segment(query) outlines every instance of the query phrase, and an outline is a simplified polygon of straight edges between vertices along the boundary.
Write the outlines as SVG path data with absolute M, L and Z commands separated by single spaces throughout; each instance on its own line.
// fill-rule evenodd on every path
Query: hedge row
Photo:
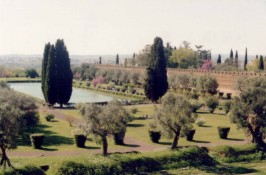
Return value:
M 71 161 L 67 161 L 61 164 L 61 166 L 56 170 L 55 174 L 60 175 L 83 174 L 95 174 L 99 175 L 114 174 L 138 174 L 142 172 L 151 172 L 160 170 L 165 169 L 171 169 L 184 167 L 191 166 L 195 167 L 204 166 L 215 166 L 216 162 L 212 159 L 204 149 L 194 146 L 195 147 L 185 148 L 180 150 L 174 151 L 169 151 L 159 155 L 154 154 L 150 156 L 145 156 L 137 154 L 133 155 L 114 154 L 110 156 L 104 161 L 94 161 L 92 160 L 85 163 L 80 163 Z
M 4 171 L 0 172 L 0 175 L 45 175 L 45 172 L 40 168 L 32 165 L 28 165 L 26 166 L 21 168 L 17 168 Z

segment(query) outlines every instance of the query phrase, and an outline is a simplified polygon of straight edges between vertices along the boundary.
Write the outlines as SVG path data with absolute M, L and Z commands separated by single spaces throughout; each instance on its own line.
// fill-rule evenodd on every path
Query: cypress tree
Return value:
M 58 39 L 56 42 L 55 47 L 56 66 L 57 68 L 56 74 L 57 82 L 57 103 L 61 104 L 60 105 L 61 108 L 63 104 L 67 104 L 70 99 L 72 92 L 72 85 L 73 77 L 72 72 L 70 66 L 70 61 L 69 54 L 63 40 Z
M 117 53 L 116 60 L 116 65 L 119 65 L 119 55 Z
M 52 105 L 54 105 L 57 101 L 57 85 L 56 68 L 56 62 L 55 53 L 55 49 L 54 45 L 51 45 L 49 52 L 47 68 L 45 84 L 45 90 L 44 94 L 46 95 L 46 102 L 47 102 Z
M 166 65 L 165 52 L 164 54 L 163 40 L 159 37 L 154 38 L 154 43 L 151 48 L 151 55 L 149 59 L 148 66 L 146 70 L 147 74 L 147 78 L 145 79 L 144 88 L 145 94 L 148 99 L 149 99 L 153 102 L 157 102 L 160 97 L 161 97 L 167 92 L 168 88 L 167 76 Z
M 99 64 L 102 64 L 102 57 L 100 55 L 99 60 Z
M 136 63 L 135 59 L 136 55 L 137 54 L 133 53 L 132 64 L 132 66 L 135 66 L 135 61 Z
M 264 70 L 264 63 L 263 56 L 261 54 L 260 57 L 258 68 L 260 70 Z
M 248 62 L 247 49 L 247 47 L 245 53 L 244 66 L 244 70 L 247 70 L 246 66 Z
M 235 66 L 238 67 L 238 51 L 236 49 L 235 60 Z
M 233 57 L 233 52 L 231 48 L 230 55 L 230 63 L 228 64 L 232 65 L 233 63 L 233 59 L 234 55 Z
M 221 64 L 221 55 L 220 54 L 218 55 L 217 64 Z
M 42 66 L 42 82 L 41 86 L 45 101 L 47 101 L 47 96 L 46 92 L 47 92 L 46 88 L 47 88 L 45 83 L 46 81 L 46 73 L 48 61 L 49 54 L 50 48 L 51 47 L 50 43 L 47 43 L 45 46 L 43 55 Z

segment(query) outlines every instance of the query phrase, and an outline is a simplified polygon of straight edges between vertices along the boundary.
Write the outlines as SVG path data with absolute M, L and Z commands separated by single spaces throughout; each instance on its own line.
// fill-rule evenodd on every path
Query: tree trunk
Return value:
M 176 149 L 178 144 L 179 137 L 180 133 L 180 129 L 179 131 L 175 132 L 174 140 L 173 141 L 171 149 Z
M 6 168 L 6 164 L 10 167 L 12 167 L 11 163 L 8 157 L 7 158 L 6 149 L 2 147 L 1 148 L 2 154 L 1 163 L 0 161 L 0 166 L 4 166 L 4 170 Z
M 102 142 L 103 152 L 103 156 L 107 156 L 108 152 L 107 154 L 108 144 L 106 136 L 102 136 Z

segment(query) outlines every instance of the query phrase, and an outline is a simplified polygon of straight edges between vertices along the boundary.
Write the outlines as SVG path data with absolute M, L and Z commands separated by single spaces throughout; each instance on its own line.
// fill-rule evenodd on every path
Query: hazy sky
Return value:
M 50 42 L 54 43 L 57 38 L 63 38 L 70 53 L 82 55 L 87 54 L 129 54 L 140 51 L 145 45 L 153 42 L 154 37 L 159 36 L 163 38 L 164 43 L 169 42 L 173 45 L 179 46 L 182 40 L 186 40 L 190 42 L 194 45 L 204 45 L 206 49 L 211 49 L 213 53 L 229 53 L 230 49 L 238 50 L 239 54 L 243 54 L 247 46 L 249 54 L 266 54 L 266 0 L 152 0 L 0 0 L 0 54 L 42 54 L 45 43 Z

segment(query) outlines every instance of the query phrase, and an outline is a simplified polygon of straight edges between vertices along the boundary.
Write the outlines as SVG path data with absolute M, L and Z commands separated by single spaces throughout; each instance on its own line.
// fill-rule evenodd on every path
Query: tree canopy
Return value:
M 48 45 L 50 44 L 45 45 L 45 46 L 42 65 L 42 73 L 46 73 L 46 74 L 42 76 L 42 88 L 45 99 L 49 104 L 53 105 L 56 103 L 60 104 L 61 108 L 63 104 L 67 104 L 70 99 L 72 92 L 72 85 L 73 75 L 70 66 L 70 61 L 69 54 L 63 40 L 58 39 L 55 45 Z M 49 50 L 49 55 L 48 52 L 48 48 Z M 48 57 L 47 59 L 47 53 Z
M 239 128 L 244 128 L 252 137 L 252 142 L 257 144 L 257 145 L 266 149 L 266 145 L 263 140 L 263 130 L 266 126 L 266 98 L 265 100 L 266 92 L 266 78 L 254 78 L 252 79 L 243 79 L 239 80 L 238 84 L 238 88 L 241 92 L 239 97 L 235 97 L 229 115 L 233 123 L 236 123 Z
M 170 138 L 174 138 L 171 149 L 175 149 L 177 147 L 179 138 L 181 133 L 185 133 L 187 130 L 192 128 L 192 123 L 194 123 L 196 118 L 192 114 L 192 110 L 191 105 L 183 96 L 169 93 L 165 95 L 162 99 L 162 103 L 161 107 L 157 108 L 155 114 L 155 123 L 151 126 L 160 129 L 161 130 Z
M 152 101 L 155 102 L 161 97 L 165 94 L 168 89 L 167 74 L 166 65 L 166 61 L 164 52 L 163 41 L 160 37 L 156 37 L 154 40 L 154 44 L 152 46 L 151 51 L 151 55 L 149 61 L 148 66 L 146 70 L 147 76 L 145 80 L 144 89 L 146 97 Z

